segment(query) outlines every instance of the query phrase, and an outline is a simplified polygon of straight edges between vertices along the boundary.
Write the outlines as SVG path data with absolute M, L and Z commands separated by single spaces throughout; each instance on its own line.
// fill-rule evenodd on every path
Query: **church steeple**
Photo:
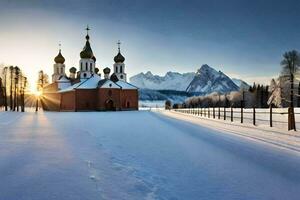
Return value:
M 117 44 L 118 46 L 118 53 L 114 58 L 115 63 L 123 63 L 125 60 L 124 56 L 121 54 L 120 47 L 121 44 L 120 39 Z
M 118 46 L 118 53 L 114 58 L 114 62 L 115 62 L 113 66 L 114 70 L 114 74 L 116 75 L 119 80 L 127 82 L 126 81 L 125 64 L 124 65 L 125 58 L 121 53 L 120 46 L 121 42 L 119 40 L 117 44 Z
M 86 30 L 86 38 L 85 36 L 86 41 L 85 45 L 83 49 L 80 53 L 80 58 L 81 58 L 79 63 L 80 65 L 80 78 L 85 79 L 90 77 L 94 75 L 95 73 L 95 66 L 96 58 L 93 53 L 89 40 L 90 40 L 89 31 L 90 29 L 88 25 L 85 30 Z
M 64 61 L 65 63 L 65 58 L 62 56 L 61 51 L 61 45 L 59 42 L 59 51 L 58 55 L 54 58 L 55 64 L 54 63 L 53 67 L 52 82 L 56 82 L 58 80 L 63 76 L 65 76 L 65 66 Z
M 80 57 L 83 59 L 89 59 L 93 58 L 94 54 L 93 56 L 93 52 L 90 45 L 89 38 L 90 40 L 89 31 L 90 30 L 88 25 L 86 29 L 85 29 L 87 32 L 87 34 L 85 38 L 86 38 L 86 43 L 83 49 L 80 53 Z

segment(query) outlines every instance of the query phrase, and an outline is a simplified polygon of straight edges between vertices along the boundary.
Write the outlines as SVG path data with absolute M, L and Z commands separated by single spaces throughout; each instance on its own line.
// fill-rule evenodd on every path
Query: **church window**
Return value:
M 116 67 L 116 73 L 118 73 L 118 67 Z
M 123 79 L 125 77 L 122 75 L 120 75 L 120 79 Z
M 87 74 L 85 73 L 83 75 L 85 79 L 87 76 Z
M 92 72 L 93 71 L 92 68 L 92 63 L 90 63 L 90 71 Z
M 122 66 L 120 66 L 120 73 L 124 73 L 121 71 L 123 71 Z
M 112 91 L 110 89 L 108 92 L 109 97 L 110 96 L 112 96 Z
M 86 71 L 88 71 L 88 63 L 86 63 Z
M 81 72 L 83 70 L 82 62 L 79 64 L 81 64 L 80 68 L 81 66 Z

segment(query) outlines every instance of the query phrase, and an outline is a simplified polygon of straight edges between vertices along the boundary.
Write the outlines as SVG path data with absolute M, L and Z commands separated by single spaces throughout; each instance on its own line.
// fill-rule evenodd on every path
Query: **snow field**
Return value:
M 0 199 L 36 200 L 61 199 L 67 200 L 86 199 L 151 199 L 174 200 L 185 199 L 189 200 L 240 199 L 250 200 L 275 199 L 298 199 L 300 182 L 300 157 L 298 152 L 284 149 L 231 134 L 226 131 L 207 128 L 203 125 L 195 124 L 191 117 L 176 113 L 168 112 L 175 115 L 188 117 L 188 120 L 182 119 L 178 120 L 171 116 L 166 116 L 166 112 L 133 111 L 129 112 L 28 112 L 24 113 L 8 112 L 0 112 Z

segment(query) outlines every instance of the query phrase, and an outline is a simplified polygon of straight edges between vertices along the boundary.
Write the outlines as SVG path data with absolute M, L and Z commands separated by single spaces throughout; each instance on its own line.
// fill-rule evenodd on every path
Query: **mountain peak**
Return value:
M 151 71 L 147 71 L 145 74 L 145 76 L 149 77 L 153 76 L 152 72 Z
M 199 70 L 198 68 L 197 74 L 192 81 L 189 86 L 188 86 L 186 91 L 189 92 L 204 94 L 208 94 L 214 92 L 227 93 L 225 92 L 235 91 L 239 89 L 237 85 L 227 76 L 222 72 L 221 71 L 217 71 L 213 68 L 207 65 L 207 64 L 203 64 Z

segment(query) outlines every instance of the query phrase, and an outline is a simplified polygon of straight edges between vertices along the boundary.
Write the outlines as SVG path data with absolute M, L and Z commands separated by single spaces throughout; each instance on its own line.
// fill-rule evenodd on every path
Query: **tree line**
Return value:
M 22 70 L 17 66 L 6 66 L 1 68 L 0 71 L 0 107 L 4 107 L 5 112 L 9 110 L 14 111 L 20 111 L 24 112 L 25 110 L 25 92 L 27 89 L 28 84 L 27 83 L 27 78 L 24 74 Z

